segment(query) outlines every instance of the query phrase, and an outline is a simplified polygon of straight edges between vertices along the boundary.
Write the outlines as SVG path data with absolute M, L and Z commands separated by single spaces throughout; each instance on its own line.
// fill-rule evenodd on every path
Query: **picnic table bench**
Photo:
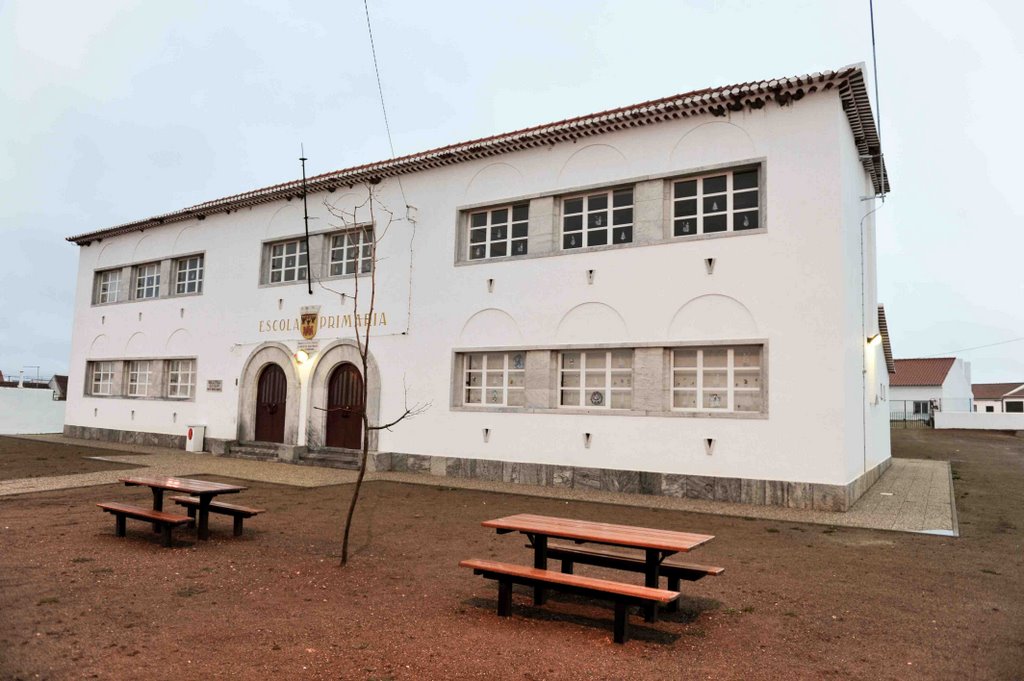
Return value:
M 537 588 L 544 587 L 560 591 L 613 601 L 615 609 L 613 634 L 615 643 L 623 644 L 628 640 L 628 607 L 632 605 L 667 604 L 676 601 L 681 595 L 677 592 L 627 584 L 606 580 L 561 573 L 547 570 L 481 559 L 469 559 L 460 562 L 459 566 L 473 569 L 474 573 L 498 581 L 499 591 L 497 610 L 500 617 L 508 617 L 511 613 L 512 584 L 521 584 Z
M 183 492 L 198 497 L 199 505 L 197 511 L 197 536 L 199 540 L 207 540 L 209 536 L 208 522 L 209 508 L 214 496 L 240 492 L 246 490 L 244 486 L 193 479 L 164 476 L 131 476 L 118 479 L 127 486 L 146 486 L 150 488 L 153 496 L 153 511 L 163 511 L 163 491 Z M 154 522 L 154 530 L 159 531 L 158 525 Z
M 243 519 L 249 518 L 264 512 L 264 509 L 253 508 L 225 502 L 211 501 L 208 506 L 208 512 L 218 514 L 231 516 L 233 520 L 233 536 L 241 536 L 243 532 Z M 189 519 L 189 528 L 195 525 L 197 511 L 201 506 L 201 499 L 191 496 L 176 496 L 171 498 L 175 503 L 186 508 Z
M 131 518 L 151 522 L 162 532 L 162 545 L 169 548 L 172 544 L 171 532 L 172 528 L 189 523 L 189 517 L 145 508 L 118 502 L 105 502 L 96 504 L 105 511 L 115 515 L 116 536 L 121 537 L 126 536 L 126 518 Z

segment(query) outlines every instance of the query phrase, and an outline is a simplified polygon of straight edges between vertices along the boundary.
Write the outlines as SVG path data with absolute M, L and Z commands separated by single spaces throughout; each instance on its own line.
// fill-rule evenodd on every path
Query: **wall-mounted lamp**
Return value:
M 878 341 L 880 341 L 881 337 L 880 333 L 867 337 L 867 340 L 866 338 L 868 344 L 874 344 Z
M 303 364 L 309 360 L 309 356 L 307 352 L 301 349 L 294 352 L 294 358 L 299 365 Z

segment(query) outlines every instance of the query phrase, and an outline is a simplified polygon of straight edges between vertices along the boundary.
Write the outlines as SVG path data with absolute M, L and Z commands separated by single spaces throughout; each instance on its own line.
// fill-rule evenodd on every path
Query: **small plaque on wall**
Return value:
M 315 354 L 319 348 L 319 340 L 308 340 L 304 339 L 297 342 L 298 349 L 303 351 L 310 355 Z
M 222 380 L 207 380 L 207 392 L 222 392 Z

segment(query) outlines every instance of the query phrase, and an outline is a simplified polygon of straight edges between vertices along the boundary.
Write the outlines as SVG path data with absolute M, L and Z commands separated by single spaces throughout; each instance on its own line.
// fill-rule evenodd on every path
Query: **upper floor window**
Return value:
M 528 233 L 529 203 L 523 203 L 514 205 L 488 209 L 470 213 L 469 218 L 469 260 L 499 257 L 527 255 L 528 249 Z
M 181 258 L 175 261 L 175 295 L 202 294 L 204 270 L 204 255 L 198 255 Z
M 150 361 L 146 360 L 132 361 L 128 363 L 128 388 L 127 392 L 129 396 L 138 397 L 143 397 L 148 396 L 151 377 L 151 369 Z
M 368 273 L 372 270 L 373 250 L 373 232 L 371 228 L 358 228 L 334 235 L 331 239 L 330 246 L 330 276 L 350 275 L 357 273 Z
M 140 299 L 155 298 L 159 296 L 160 288 L 160 267 L 159 263 L 152 263 L 148 264 L 135 266 L 135 298 Z
M 632 408 L 632 377 L 633 349 L 568 351 L 560 354 L 560 406 L 567 407 L 627 409 Z
M 685 236 L 754 229 L 760 228 L 759 213 L 759 168 L 753 168 L 682 179 L 673 183 L 673 236 Z
M 192 396 L 195 383 L 195 361 L 191 359 L 180 359 L 167 361 L 167 398 L 188 398 Z
M 477 353 L 467 354 L 464 358 L 464 382 L 465 388 L 464 405 L 509 406 L 525 406 L 525 352 L 513 353 Z
M 562 248 L 567 249 L 629 243 L 633 241 L 633 188 L 627 188 L 568 198 L 563 201 L 562 222 Z
M 114 362 L 111 361 L 89 362 L 90 375 L 89 388 L 90 386 L 89 394 L 94 395 L 109 395 L 113 394 L 113 386 Z
M 305 239 L 290 240 L 270 245 L 270 257 L 269 282 L 274 283 L 305 280 L 307 276 L 307 249 Z
M 118 300 L 120 286 L 121 272 L 120 268 L 96 273 L 96 280 L 95 303 L 99 304 L 115 302 Z
M 746 346 L 728 347 L 721 346 L 700 348 L 681 348 L 673 350 L 672 369 L 672 408 L 678 410 L 716 412 L 763 412 L 762 381 L 762 346 Z

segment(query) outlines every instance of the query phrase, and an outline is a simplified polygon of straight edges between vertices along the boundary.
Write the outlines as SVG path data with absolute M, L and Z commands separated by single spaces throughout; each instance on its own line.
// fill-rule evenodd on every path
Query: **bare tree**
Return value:
M 369 241 L 369 272 L 362 272 L 363 254 L 358 252 L 354 269 L 353 326 L 362 372 L 362 438 L 359 471 L 345 518 L 340 565 L 345 566 L 348 560 L 348 551 L 352 522 L 367 468 L 371 432 L 390 429 L 402 421 L 424 413 L 430 406 L 429 402 L 409 405 L 406 392 L 402 413 L 387 423 L 370 423 L 367 407 L 368 401 L 368 376 L 372 322 L 375 312 L 377 285 L 378 245 L 387 235 L 394 222 L 399 221 L 391 210 L 378 199 L 375 190 L 375 183 L 366 185 L 368 195 L 366 201 L 349 213 L 338 210 L 325 201 L 325 205 L 330 214 L 341 220 L 344 227 L 352 227 L 358 224 L 356 214 L 362 208 L 368 208 L 372 237 Z M 361 281 L 364 277 L 369 280 L 368 301 L 364 314 L 365 323 L 359 324 Z M 383 228 L 377 232 L 377 213 L 383 214 Z M 322 287 L 344 296 L 345 294 L 330 289 L 319 282 Z M 332 408 L 317 408 L 323 411 L 332 411 Z M 401 220 L 409 220 L 408 215 Z

